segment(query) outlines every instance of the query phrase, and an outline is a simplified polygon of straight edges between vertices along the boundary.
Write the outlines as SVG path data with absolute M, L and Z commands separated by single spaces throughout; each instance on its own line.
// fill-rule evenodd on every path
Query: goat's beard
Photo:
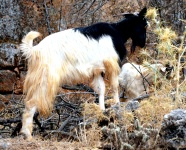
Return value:
M 131 53 L 134 53 L 136 46 L 134 43 L 132 43 L 131 48 Z

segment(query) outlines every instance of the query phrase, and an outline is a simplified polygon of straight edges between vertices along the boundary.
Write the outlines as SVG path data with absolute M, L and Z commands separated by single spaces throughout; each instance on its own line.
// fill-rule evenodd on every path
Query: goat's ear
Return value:
M 144 18 L 147 12 L 147 8 L 146 7 L 144 8 L 140 11 L 138 16 L 142 18 Z

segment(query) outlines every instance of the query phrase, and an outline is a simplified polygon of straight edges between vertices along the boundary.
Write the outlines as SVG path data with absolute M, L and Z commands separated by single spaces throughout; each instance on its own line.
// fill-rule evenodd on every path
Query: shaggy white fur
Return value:
M 102 22 L 94 24 L 90 26 L 70 29 L 52 34 L 43 39 L 38 45 L 32 46 L 34 38 L 38 37 L 40 33 L 32 31 L 28 33 L 22 41 L 20 48 L 28 60 L 28 71 L 23 88 L 26 95 L 25 100 L 25 109 L 22 122 L 23 124 L 22 131 L 26 136 L 27 138 L 31 139 L 33 114 L 37 110 L 42 116 L 48 116 L 53 108 L 54 99 L 60 85 L 61 84 L 75 83 L 82 82 L 88 79 L 92 78 L 92 84 L 93 88 L 99 95 L 99 104 L 101 109 L 105 110 L 104 100 L 105 90 L 105 84 L 102 75 L 104 72 L 108 77 L 110 86 L 113 92 L 113 97 L 116 103 L 119 103 L 118 88 L 119 83 L 118 80 L 118 76 L 120 71 L 119 62 L 126 58 L 127 52 L 125 45 L 126 41 L 130 38 L 132 39 L 131 52 L 134 52 L 136 46 L 144 47 L 146 40 L 146 31 L 147 21 L 145 17 L 148 8 L 143 8 L 138 15 L 130 14 L 125 14 L 124 19 L 114 23 L 110 23 Z
M 161 64 L 151 64 L 150 66 L 146 67 L 132 63 L 127 63 L 123 65 L 122 68 L 121 72 L 119 76 L 119 83 L 121 87 L 121 91 L 124 92 L 124 96 L 129 100 L 143 95 L 149 93 L 149 87 L 154 84 L 155 78 L 155 72 L 159 71 L 161 68 L 161 70 L 165 70 L 165 67 Z M 144 78 L 146 79 L 143 79 Z
M 27 138 L 31 138 L 32 126 L 28 125 L 31 123 L 32 125 L 32 119 L 33 115 L 37 109 L 41 115 L 47 116 L 52 111 L 54 98 L 57 93 L 58 88 L 61 84 L 76 83 L 81 82 L 92 77 L 93 79 L 92 85 L 94 90 L 99 94 L 99 104 L 101 109 L 105 110 L 104 100 L 105 88 L 105 84 L 102 76 L 100 75 L 103 73 L 108 73 L 110 82 L 110 85 L 113 90 L 113 96 L 116 102 L 119 102 L 118 89 L 118 76 L 120 69 L 118 63 L 119 59 L 118 55 L 115 50 L 113 44 L 111 37 L 107 35 L 102 36 L 99 40 L 88 38 L 82 34 L 78 31 L 74 31 L 73 29 L 69 29 L 61 32 L 55 33 L 45 38 L 36 46 L 32 46 L 33 39 L 40 35 L 38 32 L 32 31 L 28 33 L 22 41 L 22 43 L 20 47 L 22 51 L 24 56 L 28 59 L 28 72 L 24 84 L 24 93 L 26 94 L 25 103 L 26 108 L 23 117 L 23 124 L 22 131 L 26 136 Z

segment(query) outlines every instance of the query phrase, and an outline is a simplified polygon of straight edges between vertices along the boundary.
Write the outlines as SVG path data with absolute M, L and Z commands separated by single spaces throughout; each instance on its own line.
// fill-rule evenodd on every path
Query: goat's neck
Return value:
M 127 20 L 123 20 L 117 23 L 112 24 L 113 26 L 118 32 L 122 38 L 124 43 L 131 37 L 133 27 L 133 23 L 129 21 L 126 19 Z

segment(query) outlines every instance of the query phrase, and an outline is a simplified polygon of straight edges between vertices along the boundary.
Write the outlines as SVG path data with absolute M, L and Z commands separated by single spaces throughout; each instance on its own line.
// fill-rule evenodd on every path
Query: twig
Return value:
M 0 120 L 0 124 L 3 125 L 9 123 L 16 123 L 21 122 L 21 118 L 14 118 L 12 119 L 2 119 Z
M 50 25 L 50 20 L 48 10 L 46 3 L 46 2 L 47 1 L 43 0 L 43 2 L 45 10 L 45 16 L 48 30 L 48 33 L 51 34 L 52 33 Z
M 95 0 L 93 0 L 89 6 L 81 15 L 82 16 L 86 14 L 88 12 L 95 2 Z
M 150 83 L 148 81 L 138 69 L 139 68 L 136 68 L 133 64 L 129 62 L 138 72 L 138 74 L 139 72 L 143 79 L 144 80 L 150 85 Z
M 71 118 L 71 114 L 63 123 L 57 131 L 62 131 L 63 129 L 67 124 L 72 117 Z
M 77 109 L 78 107 L 78 105 L 73 104 L 66 101 L 62 98 L 62 95 L 58 95 L 55 97 L 58 97 L 63 101 L 55 105 L 57 106 L 55 107 L 59 106 L 63 105 L 62 106 L 64 105 L 69 107 L 73 109 Z
M 104 4 L 103 2 L 102 0 L 99 4 L 94 10 L 87 14 L 93 14 L 98 10 L 105 4 L 107 3 L 105 2 Z
M 94 92 L 94 90 L 88 86 L 83 84 L 78 84 L 76 85 L 71 86 L 67 85 L 63 85 L 62 87 L 63 89 L 74 90 L 81 90 L 90 92 Z
M 143 84 L 146 94 L 147 94 L 146 86 L 145 85 L 144 81 L 146 81 L 149 85 L 150 87 L 150 84 L 148 80 L 147 81 L 146 77 L 144 77 L 140 70 L 142 69 L 138 68 L 140 69 L 139 71 L 137 67 L 134 66 L 136 65 L 133 65 L 133 63 L 128 62 L 136 69 L 143 79 Z M 147 74 L 147 76 L 148 76 L 148 75 Z
M 132 101 L 137 101 L 145 99 L 143 98 L 148 98 L 149 96 L 149 94 L 145 94 L 145 95 L 140 96 L 136 98 L 132 99 Z
M 78 140 L 78 137 L 74 135 L 71 134 L 71 133 L 63 131 L 59 131 L 56 130 L 52 131 L 48 131 L 46 132 L 53 133 L 58 133 L 72 137 L 77 140 Z
M 178 105 L 180 101 L 181 103 L 181 99 L 179 93 L 179 89 L 181 84 L 179 83 L 180 81 L 180 68 L 181 64 L 179 63 L 181 63 L 181 59 L 183 56 L 186 50 L 186 46 L 185 48 L 183 47 L 184 43 L 184 41 L 186 34 L 186 30 L 184 33 L 183 40 L 181 42 L 178 52 L 178 61 L 177 65 L 176 78 L 177 83 L 176 84 L 176 94 L 175 98 L 177 99 Z

